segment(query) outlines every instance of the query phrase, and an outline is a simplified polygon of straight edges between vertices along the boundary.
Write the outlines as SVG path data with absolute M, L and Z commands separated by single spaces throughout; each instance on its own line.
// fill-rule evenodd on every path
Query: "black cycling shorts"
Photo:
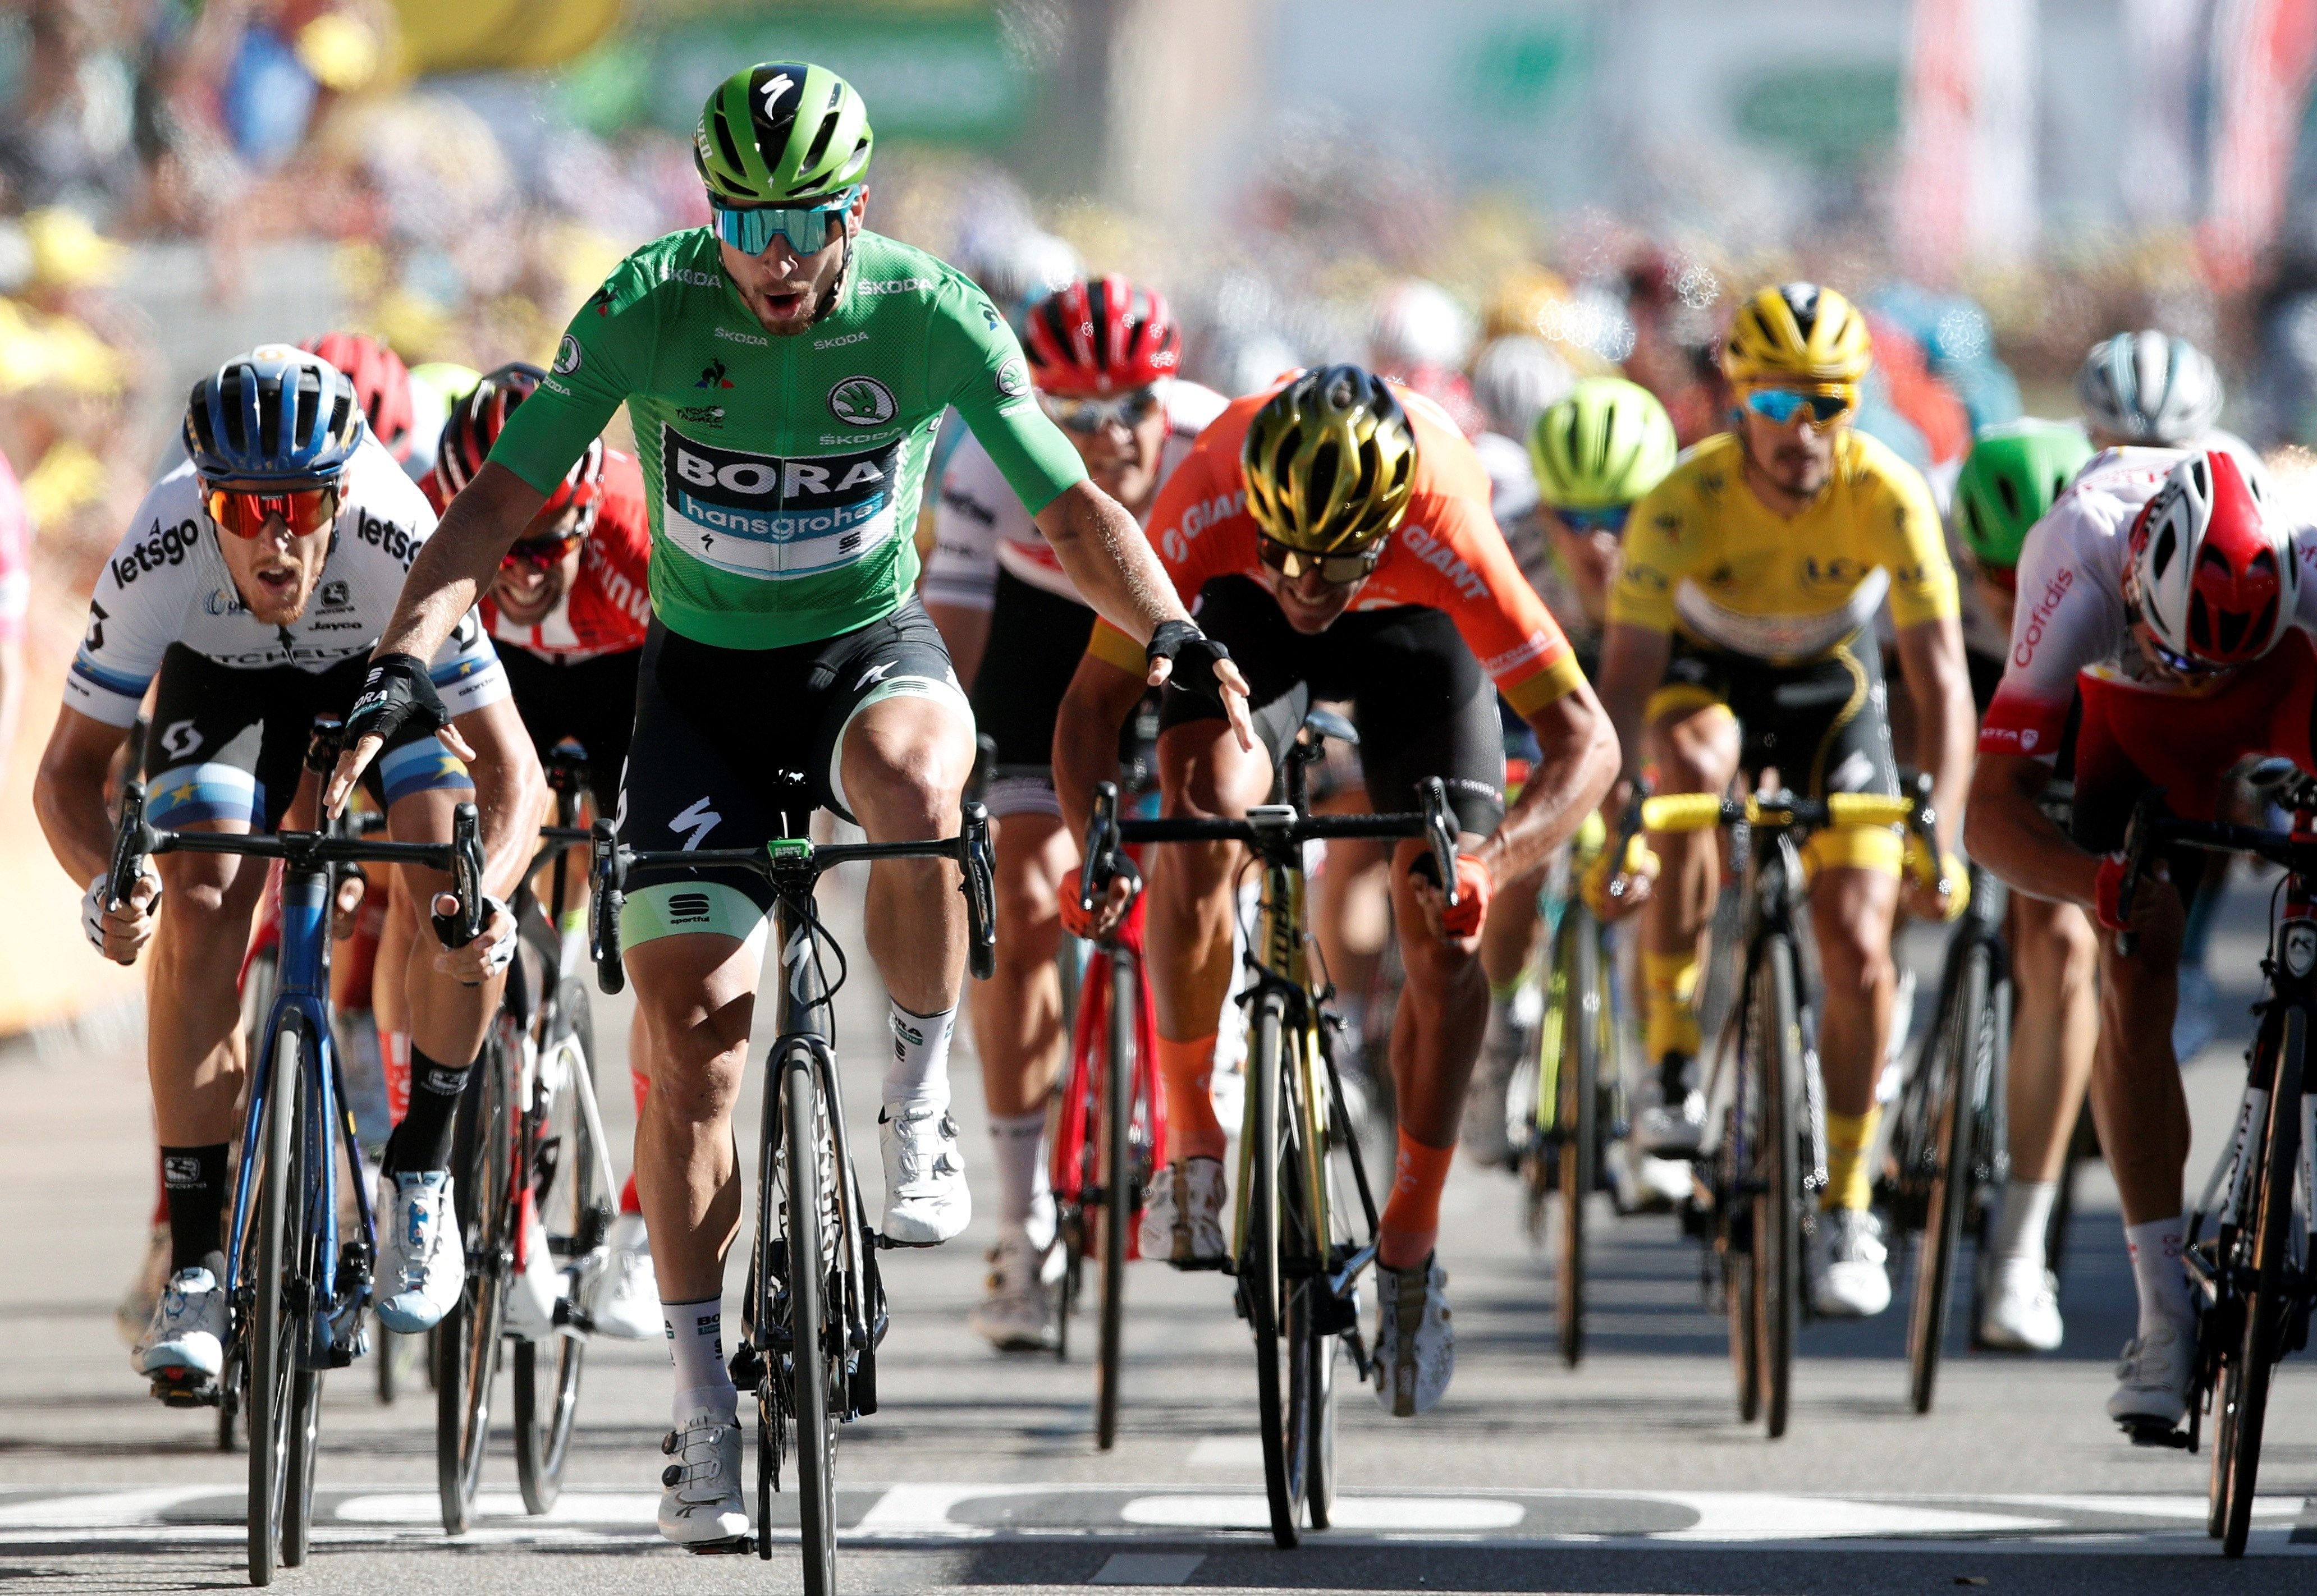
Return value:
M 586 780 L 599 815 L 608 818 L 616 812 L 622 776 L 635 720 L 640 648 L 565 663 L 544 658 L 514 644 L 500 642 L 498 649 L 515 707 L 542 760 L 565 738 L 574 739 L 586 751 Z
M 369 671 L 368 655 L 353 655 L 318 673 L 288 666 L 251 669 L 225 666 L 181 644 L 172 644 L 159 670 L 154 711 L 143 748 L 149 823 L 166 830 L 212 820 L 244 821 L 261 833 L 277 829 L 299 788 L 316 716 L 345 717 Z M 405 723 L 364 771 L 361 784 L 382 807 L 414 793 L 438 789 L 473 790 L 466 767 L 431 733 L 416 721 Z
M 641 655 L 635 720 L 617 828 L 622 843 L 640 851 L 756 848 L 776 837 L 803 835 L 815 806 L 853 818 L 843 801 L 836 765 L 844 728 L 862 708 L 892 696 L 946 699 L 962 719 L 971 716 L 938 632 L 914 596 L 886 618 L 836 638 L 768 650 L 726 649 L 697 642 L 653 622 Z M 752 871 L 640 868 L 630 874 L 622 939 L 629 947 L 663 936 L 701 931 L 749 939 L 760 933 L 773 897 L 764 878 Z
M 978 729 L 994 741 L 997 753 L 986 799 L 993 816 L 1026 812 L 1060 815 L 1051 777 L 1051 752 L 1059 709 L 1086 650 L 1095 619 L 1094 611 L 1080 602 L 1043 591 L 1000 569 L 986 644 L 971 696 Z
M 1350 700 L 1370 801 L 1379 812 L 1414 810 L 1418 782 L 1433 775 L 1442 778 L 1463 832 L 1489 835 L 1503 819 L 1505 761 L 1495 692 L 1445 612 L 1418 605 L 1345 614 L 1316 636 L 1297 632 L 1269 593 L 1252 579 L 1230 575 L 1210 582 L 1202 592 L 1196 615 L 1203 629 L 1224 644 L 1249 683 L 1256 735 L 1278 768 L 1314 700 Z M 1218 703 L 1169 685 L 1161 708 L 1160 727 L 1223 718 Z

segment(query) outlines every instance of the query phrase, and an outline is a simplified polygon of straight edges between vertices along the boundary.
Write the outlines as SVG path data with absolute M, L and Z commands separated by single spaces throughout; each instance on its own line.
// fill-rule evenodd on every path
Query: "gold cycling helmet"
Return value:
M 1405 515 L 1412 492 L 1417 442 L 1408 412 L 1384 380 L 1355 365 L 1342 364 L 1303 370 L 1264 404 L 1252 418 L 1241 449 L 1248 510 L 1266 537 L 1299 552 L 1318 555 L 1360 553 L 1391 532 Z
M 1818 388 L 1856 385 L 1873 364 L 1870 337 L 1865 318 L 1845 297 L 1832 290 L 1800 281 L 1763 288 L 1740 307 L 1723 348 L 1722 364 L 1725 375 L 1734 386 L 1792 385 Z

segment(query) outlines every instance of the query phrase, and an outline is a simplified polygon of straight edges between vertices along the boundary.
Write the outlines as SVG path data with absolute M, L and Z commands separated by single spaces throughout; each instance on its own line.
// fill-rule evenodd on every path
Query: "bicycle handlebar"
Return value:
M 1910 795 L 1835 793 L 1815 800 L 1785 791 L 1748 795 L 1741 802 L 1709 793 L 1662 795 L 1642 800 L 1640 815 L 1643 830 L 1662 833 L 1698 832 L 1741 823 L 1758 828 L 1781 830 L 1854 825 L 1867 826 L 1904 825 L 1919 846 L 1921 863 L 1917 872 L 1924 884 L 1945 896 L 1954 890 L 1936 834 L 1937 815 L 1928 798 L 1932 781 L 1928 774 L 1918 774 Z
M 2142 793 L 2128 821 L 2124 849 L 2125 867 L 2118 896 L 2118 916 L 2129 923 L 2134 898 L 2153 853 L 2167 843 L 2210 851 L 2240 852 L 2258 857 L 2300 876 L 2317 877 L 2317 842 L 2292 832 L 2280 832 L 2225 822 L 2175 818 L 2165 811 L 2163 789 L 2152 789 Z M 2317 807 L 2317 787 L 2294 787 L 2285 793 L 2299 816 Z M 2129 929 L 2117 933 L 2119 954 L 2129 958 L 2136 946 L 2136 934 Z M 2256 788 L 2283 787 L 2285 783 L 2255 781 Z

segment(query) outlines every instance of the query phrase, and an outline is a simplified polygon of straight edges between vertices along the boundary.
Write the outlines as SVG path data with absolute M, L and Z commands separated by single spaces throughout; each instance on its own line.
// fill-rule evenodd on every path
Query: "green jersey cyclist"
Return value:
M 628 406 L 648 490 L 652 607 L 618 828 L 640 849 L 751 847 L 786 832 L 776 778 L 802 771 L 815 799 L 887 842 L 953 835 L 975 750 L 973 716 L 914 588 L 919 562 L 911 537 L 933 437 L 944 406 L 959 409 L 1092 607 L 1150 646 L 1150 674 L 1218 696 L 1244 729 L 1244 682 L 1190 621 L 1131 515 L 1091 484 L 1078 453 L 1037 405 L 1019 345 L 1001 315 L 964 276 L 926 253 L 863 229 L 872 128 L 852 86 L 820 66 L 774 62 L 736 72 L 710 96 L 694 139 L 713 224 L 664 237 L 630 255 L 577 314 L 538 392 L 510 417 L 488 462 L 451 505 L 381 640 L 330 798 L 340 800 L 379 736 L 438 713 L 418 662 L 490 584 L 505 550 L 623 401 Z M 627 965 L 649 1036 L 654 1080 L 637 1137 L 636 1168 L 677 1376 L 658 1525 L 670 1540 L 708 1548 L 746 1533 L 734 1391 L 720 1336 L 723 1256 L 740 1222 L 731 1115 L 740 1087 L 770 895 L 749 873 L 685 870 L 635 873 L 626 898 Z M 947 1057 L 967 949 L 955 866 L 944 860 L 879 861 L 868 882 L 865 937 L 891 998 L 891 1046 L 880 1119 L 886 1194 L 881 1231 L 905 1244 L 937 1244 L 964 1229 L 970 1207 L 949 1101 Z

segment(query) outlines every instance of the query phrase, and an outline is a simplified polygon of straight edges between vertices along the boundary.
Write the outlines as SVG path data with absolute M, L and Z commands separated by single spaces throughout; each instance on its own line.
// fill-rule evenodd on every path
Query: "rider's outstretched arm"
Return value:
M 2100 860 L 2081 848 L 2042 809 L 2038 802 L 2052 778 L 2052 768 L 2030 755 L 1982 752 L 1971 776 L 1964 839 L 1969 854 L 2016 890 L 2038 898 L 2091 906 L 2095 902 Z
M 1540 752 L 1516 804 L 1492 835 L 1475 852 L 1495 880 L 1513 882 L 1545 862 L 1599 804 L 1620 773 L 1619 741 L 1603 708 L 1589 687 L 1582 684 L 1524 717 L 1539 741 Z
M 1097 612 L 1137 640 L 1147 644 L 1159 622 L 1190 619 L 1167 573 L 1132 515 L 1089 480 L 1083 480 L 1065 489 L 1033 518 L 1078 590 Z

